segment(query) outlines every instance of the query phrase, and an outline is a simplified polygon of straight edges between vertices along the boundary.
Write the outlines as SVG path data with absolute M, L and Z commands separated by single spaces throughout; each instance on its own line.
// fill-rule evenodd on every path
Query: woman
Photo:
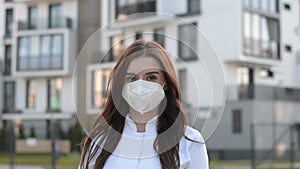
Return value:
M 157 43 L 143 40 L 137 40 L 126 49 L 121 55 L 110 75 L 107 90 L 107 99 L 105 103 L 103 111 L 97 118 L 93 129 L 81 142 L 82 155 L 79 167 L 81 169 L 91 168 L 95 169 L 104 168 L 111 169 L 116 168 L 120 169 L 124 168 L 129 169 L 133 168 L 142 169 L 154 169 L 158 168 L 167 169 L 181 169 L 185 168 L 194 169 L 208 169 L 208 157 L 204 139 L 198 131 L 188 126 L 186 115 L 183 111 L 180 100 L 180 93 L 175 71 L 170 58 L 164 48 Z

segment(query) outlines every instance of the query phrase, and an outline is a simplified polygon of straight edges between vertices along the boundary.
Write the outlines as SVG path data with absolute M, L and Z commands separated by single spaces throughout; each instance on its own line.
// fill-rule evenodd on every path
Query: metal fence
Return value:
M 300 165 L 299 161 L 300 157 L 300 124 L 287 124 L 265 123 L 255 123 L 250 125 L 251 133 L 250 137 L 251 141 L 251 163 L 252 169 L 273 169 L 277 168 L 284 169 L 293 169 L 300 168 Z
M 229 85 L 227 88 L 227 99 L 230 100 L 243 100 L 250 99 L 267 100 L 298 101 L 300 101 L 300 89 L 271 86 L 259 85 L 254 84 L 252 85 Z

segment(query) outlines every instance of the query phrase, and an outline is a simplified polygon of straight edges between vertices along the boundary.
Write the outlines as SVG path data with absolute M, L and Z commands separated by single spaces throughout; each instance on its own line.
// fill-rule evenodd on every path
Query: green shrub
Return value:
M 8 151 L 10 146 L 9 147 L 10 143 L 10 139 L 9 141 L 10 137 L 9 128 L 7 127 L 3 128 L 0 130 L 0 150 L 3 151 Z
M 35 130 L 33 126 L 32 126 L 30 130 L 30 137 L 35 138 L 36 136 Z
M 71 151 L 78 151 L 78 152 L 80 151 L 80 147 L 79 145 L 81 141 L 85 135 L 84 131 L 82 129 L 80 124 L 78 120 L 77 120 L 75 124 L 70 127 L 67 133 L 68 139 L 70 139 L 71 145 Z

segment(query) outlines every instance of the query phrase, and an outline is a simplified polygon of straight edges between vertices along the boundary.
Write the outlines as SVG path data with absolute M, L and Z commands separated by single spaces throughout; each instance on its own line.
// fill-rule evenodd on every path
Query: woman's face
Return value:
M 146 57 L 139 57 L 132 60 L 128 66 L 125 77 L 125 84 L 135 81 L 140 79 L 152 82 L 158 83 L 161 85 L 163 85 L 165 81 L 165 78 L 161 67 L 158 61 L 153 57 L 148 56 Z M 165 90 L 166 85 L 165 83 L 164 88 Z

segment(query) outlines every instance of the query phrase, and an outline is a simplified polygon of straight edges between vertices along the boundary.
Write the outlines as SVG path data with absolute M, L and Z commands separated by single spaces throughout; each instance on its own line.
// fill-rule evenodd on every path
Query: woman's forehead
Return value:
M 149 56 L 150 57 L 139 57 L 135 59 L 132 60 L 128 66 L 126 73 L 130 73 L 137 74 L 141 72 L 146 72 L 156 70 L 160 70 L 162 69 L 160 64 L 157 59 L 154 58 Z

